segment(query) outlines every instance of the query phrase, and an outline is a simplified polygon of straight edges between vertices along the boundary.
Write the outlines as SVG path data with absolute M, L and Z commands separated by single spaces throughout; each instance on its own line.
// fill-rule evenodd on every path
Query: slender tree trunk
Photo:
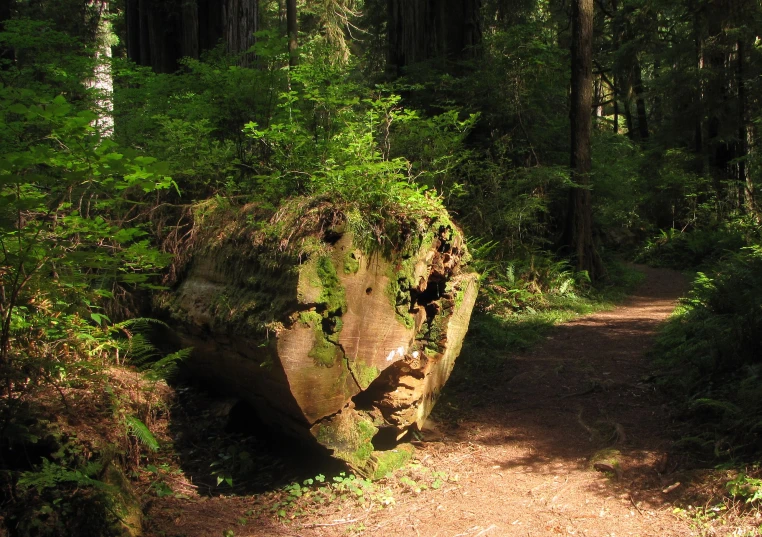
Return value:
M 697 13 L 694 19 L 694 34 L 695 52 L 696 56 L 695 60 L 698 71 L 699 80 L 696 86 L 695 109 L 695 129 L 694 140 L 695 152 L 700 154 L 703 153 L 703 109 L 704 91 L 702 77 L 702 70 L 704 66 L 703 49 L 703 45 L 701 36 L 699 15 Z
M 660 95 L 658 92 L 654 92 L 652 114 L 653 123 L 660 125 L 663 119 L 662 100 Z M 654 60 L 654 64 L 653 68 L 654 74 L 655 87 L 658 87 L 658 83 L 656 83 L 659 77 L 661 61 L 657 56 Z
M 293 67 L 298 64 L 298 32 L 297 5 L 296 0 L 286 0 L 286 21 L 288 41 L 289 65 Z
M 593 102 L 596 125 L 595 125 L 597 129 L 600 129 L 600 122 L 603 115 L 603 108 L 604 94 L 603 81 L 599 78 L 595 78 L 594 83 L 594 100 Z
M 638 134 L 641 141 L 648 139 L 649 135 L 647 114 L 645 101 L 643 95 L 644 91 L 642 77 L 641 67 L 639 62 L 636 57 L 632 65 L 633 84 L 632 87 L 636 102 L 636 107 L 638 122 Z
M 571 134 L 571 163 L 572 179 L 578 186 L 571 189 L 569 194 L 568 213 L 566 229 L 566 243 L 575 257 L 577 270 L 586 270 L 591 278 L 598 278 L 604 275 L 600 257 L 594 245 L 592 222 L 592 203 L 590 187 L 590 175 L 592 166 L 591 143 L 592 122 L 591 117 L 593 82 L 592 65 L 593 11 L 593 0 L 574 0 L 572 4 L 571 88 L 571 107 L 570 112 Z
M 138 43 L 139 53 L 138 57 L 141 65 L 152 66 L 151 42 L 149 36 L 150 4 L 150 0 L 138 0 L 138 27 L 139 45 Z
M 611 78 L 613 84 L 611 88 L 613 97 L 614 113 L 614 133 L 619 134 L 619 100 L 618 87 L 621 83 L 616 67 L 613 68 Z M 614 50 L 618 52 L 620 45 L 620 34 L 618 14 L 618 4 L 617 0 L 612 0 L 611 5 L 613 14 L 612 21 L 612 41 L 614 45 Z
M 0 31 L 4 31 L 4 21 L 11 19 L 13 10 L 13 0 L 0 0 Z M 0 69 L 7 69 L 14 60 L 15 58 L 15 51 L 10 47 L 2 47 L 0 50 Z
M 629 97 L 626 97 L 623 104 L 624 108 L 625 122 L 627 130 L 627 136 L 632 140 L 634 139 L 635 133 L 634 125 L 631 108 L 631 101 Z
M 109 0 L 90 0 L 90 7 L 93 14 L 97 19 L 95 41 L 96 46 L 95 57 L 95 64 L 92 78 L 87 82 L 87 86 L 91 88 L 96 92 L 95 101 L 98 117 L 93 123 L 103 138 L 109 138 L 113 136 L 114 126 L 113 103 L 113 78 L 111 68 L 111 61 L 112 57 L 110 39 L 112 31 L 107 18 L 109 7 Z
M 743 202 L 746 212 L 754 217 L 759 223 L 760 217 L 755 200 L 754 185 L 749 171 L 748 158 L 750 127 L 747 115 L 747 102 L 745 80 L 745 58 L 746 52 L 744 40 L 739 39 L 737 43 L 737 71 L 738 111 L 738 148 L 736 157 L 738 161 L 737 167 L 739 187 L 743 192 Z
M 126 45 L 128 58 L 140 65 L 145 65 L 141 57 L 141 23 L 140 0 L 126 0 L 125 5 L 126 41 Z

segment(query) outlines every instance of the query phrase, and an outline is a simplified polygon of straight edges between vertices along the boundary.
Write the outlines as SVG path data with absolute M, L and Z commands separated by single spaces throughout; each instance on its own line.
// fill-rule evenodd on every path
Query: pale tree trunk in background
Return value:
M 93 124 L 104 138 L 109 138 L 113 136 L 114 127 L 113 104 L 113 78 L 111 68 L 111 42 L 112 32 L 110 23 L 108 19 L 108 0 L 91 0 L 89 5 L 95 17 L 97 17 L 95 63 L 92 80 L 87 81 L 87 86 L 95 90 L 96 96 L 95 101 L 98 117 Z
M 590 175 L 592 167 L 591 142 L 593 89 L 592 56 L 593 18 L 593 0 L 574 0 L 572 4 L 571 88 L 571 107 L 570 112 L 571 134 L 571 164 L 572 180 L 579 186 L 570 190 L 567 220 L 564 241 L 575 258 L 577 270 L 586 270 L 592 280 L 604 276 L 602 262 L 593 242 L 592 212 L 592 201 L 590 187 Z
M 298 64 L 298 34 L 297 11 L 297 7 L 296 0 L 286 0 L 286 22 L 288 42 L 289 61 L 289 65 L 293 67 Z

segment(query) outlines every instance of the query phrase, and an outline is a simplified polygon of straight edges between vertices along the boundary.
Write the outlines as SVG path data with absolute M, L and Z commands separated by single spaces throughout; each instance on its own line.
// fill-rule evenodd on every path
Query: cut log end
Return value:
M 229 248 L 223 260 L 214 249 L 195 259 L 185 279 L 165 302 L 185 343 L 196 348 L 190 364 L 197 372 L 251 403 L 264 420 L 299 435 L 308 435 L 362 475 L 373 476 L 406 457 L 398 450 L 383 454 L 375 448 L 376 436 L 399 438 L 408 430 L 422 428 L 452 370 L 467 330 L 478 289 L 478 276 L 463 269 L 467 251 L 458 230 L 435 221 L 404 252 L 366 253 L 356 246 L 350 233 L 334 231 L 319 251 L 297 266 L 272 266 L 255 255 L 242 255 L 237 260 Z

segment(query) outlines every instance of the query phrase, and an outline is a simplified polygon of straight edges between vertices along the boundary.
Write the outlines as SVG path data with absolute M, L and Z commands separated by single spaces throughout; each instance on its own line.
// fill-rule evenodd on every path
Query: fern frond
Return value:
M 700 409 L 708 409 L 719 410 L 729 414 L 739 414 L 743 412 L 739 407 L 729 402 L 706 398 L 700 398 L 691 402 L 691 409 L 695 410 Z
M 158 441 L 145 424 L 135 416 L 126 416 L 125 421 L 129 433 L 134 436 L 145 446 L 152 451 L 158 451 L 159 447 Z
M 159 355 L 158 351 L 154 345 L 148 340 L 144 334 L 140 333 L 136 333 L 124 344 L 123 352 L 133 364 L 139 367 L 143 366 L 147 362 L 156 359 Z
M 150 377 L 157 379 L 166 379 L 172 376 L 177 370 L 178 364 L 189 357 L 193 349 L 189 347 L 167 355 L 163 357 L 154 363 L 146 367 L 143 371 Z
M 167 328 L 168 326 L 165 322 L 158 319 L 143 317 L 136 318 L 130 319 L 114 324 L 113 327 L 121 330 L 145 330 L 155 325 Z

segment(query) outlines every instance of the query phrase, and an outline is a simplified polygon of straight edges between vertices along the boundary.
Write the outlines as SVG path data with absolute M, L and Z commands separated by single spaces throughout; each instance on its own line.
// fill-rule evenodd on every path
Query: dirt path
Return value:
M 502 374 L 481 393 L 486 404 L 456 425 L 439 425 L 429 438 L 442 440 L 422 443 L 417 453 L 418 471 L 443 476 L 438 487 L 396 496 L 393 506 L 366 510 L 356 506 L 299 519 L 285 525 L 258 518 L 234 529 L 235 536 L 289 535 L 330 537 L 339 535 L 449 537 L 577 535 L 594 536 L 679 536 L 693 534 L 683 520 L 672 514 L 672 500 L 682 491 L 662 492 L 677 481 L 672 472 L 676 463 L 667 456 L 672 426 L 663 399 L 646 380 L 650 370 L 644 354 L 651 346 L 656 328 L 669 315 L 685 286 L 678 272 L 645 268 L 647 280 L 626 303 L 614 310 L 585 317 L 554 328 L 550 338 L 527 353 L 511 357 Z M 175 534 L 167 530 L 164 535 L 222 535 L 226 520 L 246 510 L 248 498 L 222 498 L 182 506 L 176 504 Z M 192 517 L 197 524 L 183 524 L 184 517 Z

